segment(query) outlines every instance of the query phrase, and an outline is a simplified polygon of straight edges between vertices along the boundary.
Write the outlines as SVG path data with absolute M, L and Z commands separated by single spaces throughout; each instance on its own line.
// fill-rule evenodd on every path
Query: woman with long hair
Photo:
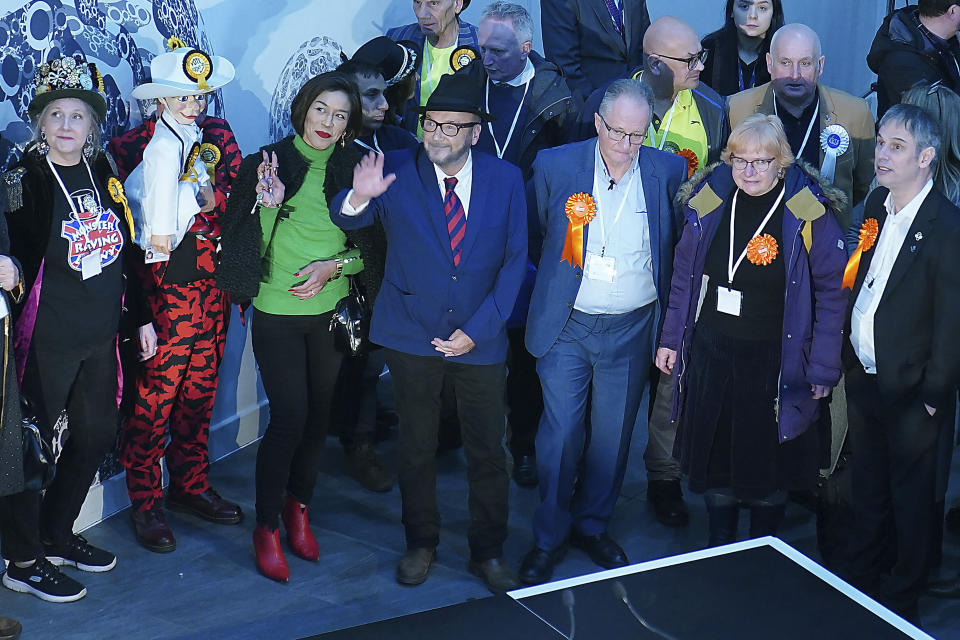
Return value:
M 700 79 L 723 96 L 729 96 L 753 87 L 762 85 L 770 81 L 766 60 L 773 34 L 785 23 L 782 0 L 726 0 L 725 25 L 702 39 L 702 48 L 709 52 Z

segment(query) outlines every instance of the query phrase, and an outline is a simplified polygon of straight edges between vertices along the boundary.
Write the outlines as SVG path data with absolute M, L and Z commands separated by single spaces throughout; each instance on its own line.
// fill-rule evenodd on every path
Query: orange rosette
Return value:
M 842 288 L 852 290 L 856 280 L 861 258 L 863 253 L 870 250 L 874 245 L 879 233 L 879 224 L 876 218 L 868 218 L 863 222 L 859 231 L 858 245 L 849 260 L 845 268 L 843 277 Z
M 681 149 L 675 153 L 686 160 L 688 168 L 688 178 L 693 176 L 699 167 L 699 160 L 695 152 L 689 149 Z
M 778 254 L 778 245 L 774 237 L 769 234 L 765 234 L 755 237 L 750 240 L 747 245 L 746 256 L 751 263 L 758 266 L 766 266 L 773 262 Z
M 565 212 L 568 219 L 568 225 L 561 260 L 569 262 L 572 266 L 583 267 L 583 228 L 595 218 L 597 211 L 596 203 L 590 194 L 584 193 L 577 193 L 570 196 L 565 205 Z

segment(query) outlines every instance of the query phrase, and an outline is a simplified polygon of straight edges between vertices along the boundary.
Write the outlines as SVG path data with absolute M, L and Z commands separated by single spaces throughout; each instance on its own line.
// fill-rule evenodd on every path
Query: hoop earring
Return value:
M 339 141 L 341 147 L 344 148 L 346 145 L 346 139 L 345 141 L 346 135 L 344 135 L 346 134 L 342 135 Z
M 92 158 L 95 153 L 95 148 L 93 142 L 93 137 L 92 133 L 88 134 L 88 135 L 82 150 L 83 156 L 87 159 Z
M 49 152 L 50 148 L 49 144 L 46 139 L 45 131 L 41 130 L 38 141 L 36 147 L 36 151 L 39 155 L 44 156 Z

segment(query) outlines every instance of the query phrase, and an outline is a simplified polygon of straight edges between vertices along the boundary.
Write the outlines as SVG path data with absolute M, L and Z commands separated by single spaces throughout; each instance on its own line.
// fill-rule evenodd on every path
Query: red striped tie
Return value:
M 461 246 L 465 234 L 466 216 L 461 202 L 454 190 L 458 182 L 457 178 L 444 178 L 445 189 L 444 209 L 450 241 L 450 246 L 455 266 L 459 266 L 461 255 Z

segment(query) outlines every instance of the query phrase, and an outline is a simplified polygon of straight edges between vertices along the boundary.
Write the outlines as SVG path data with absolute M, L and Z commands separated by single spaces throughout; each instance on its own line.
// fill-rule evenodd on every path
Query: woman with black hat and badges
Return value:
M 339 156 L 354 149 L 350 142 L 362 124 L 360 102 L 355 85 L 342 73 L 328 72 L 308 80 L 291 103 L 291 121 L 297 133 L 244 158 L 223 218 L 222 255 L 216 284 L 238 301 L 251 298 L 254 309 L 252 328 L 253 349 L 270 406 L 270 421 L 259 447 L 256 469 L 256 526 L 253 536 L 257 567 L 266 577 L 283 582 L 289 580 L 289 568 L 280 545 L 279 526 L 282 517 L 290 549 L 300 558 L 317 562 L 320 549 L 309 527 L 308 512 L 319 468 L 341 356 L 336 350 L 330 324 L 335 304 L 348 293 L 347 276 L 362 270 L 359 251 L 346 247 L 346 237 L 330 220 L 326 202 L 332 176 L 329 169 Z
M 201 149 L 220 155 L 218 148 L 202 143 L 203 132 L 194 121 L 205 108 L 209 94 L 234 78 L 234 68 L 228 60 L 187 47 L 173 37 L 168 45 L 172 50 L 151 60 L 151 81 L 134 88 L 133 98 L 156 101 L 159 114 L 153 134 L 143 150 L 143 159 L 125 181 L 142 247 L 169 256 L 157 261 L 157 254 L 140 272 L 156 320 L 159 356 L 143 364 L 137 376 L 134 407 L 124 426 L 121 456 L 132 506 L 131 517 L 137 541 L 153 552 L 172 552 L 177 544 L 163 512 L 161 458 L 166 458 L 171 481 L 165 506 L 220 524 L 238 524 L 243 516 L 239 506 L 222 498 L 209 484 L 209 430 L 225 336 L 227 304 L 226 295 L 216 287 L 213 276 L 217 257 L 215 197 Z
M 42 497 L 39 490 L 29 490 L 3 499 L 2 550 L 10 565 L 3 577 L 3 586 L 53 602 L 69 602 L 83 597 L 87 590 L 77 581 L 60 572 L 58 565 L 71 565 L 83 571 L 104 572 L 116 566 L 115 555 L 91 545 L 71 530 L 99 465 L 115 442 L 118 394 L 117 335 L 138 334 L 141 359 L 151 358 L 156 353 L 156 335 L 137 279 L 131 276 L 136 253 L 131 253 L 132 223 L 124 190 L 99 146 L 99 126 L 107 111 L 102 78 L 95 65 L 77 57 L 61 57 L 41 65 L 35 78 L 36 94 L 28 109 L 36 132 L 20 163 L 3 175 L 9 202 L 6 215 L 11 239 L 11 255 L 19 261 L 26 298 L 16 314 L 15 348 L 22 393 L 32 404 L 39 426 L 49 439 L 63 411 L 70 431 L 57 465 L 55 478 Z

